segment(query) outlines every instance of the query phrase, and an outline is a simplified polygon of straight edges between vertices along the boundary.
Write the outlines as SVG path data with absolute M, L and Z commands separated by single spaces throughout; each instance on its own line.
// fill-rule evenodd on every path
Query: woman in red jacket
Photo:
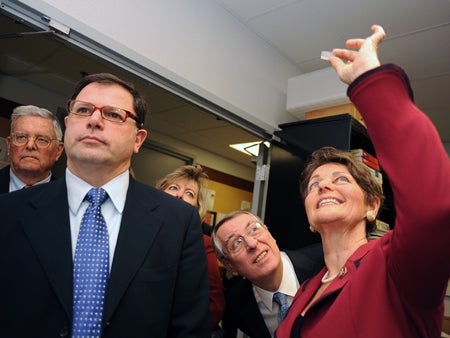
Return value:
M 450 161 L 437 132 L 430 120 L 414 104 L 408 79 L 402 69 L 394 65 L 380 65 L 377 54 L 378 46 L 385 36 L 383 28 L 375 25 L 371 36 L 365 39 L 349 39 L 346 46 L 355 50 L 335 49 L 329 61 L 343 82 L 349 84 L 348 95 L 363 117 L 381 165 L 389 178 L 395 199 L 396 217 L 394 228 L 381 238 L 368 242 L 366 238 L 366 225 L 374 221 L 380 205 L 381 197 L 370 177 L 348 153 L 329 148 L 318 150 L 304 172 L 302 187 L 310 227 L 321 235 L 326 266 L 318 275 L 303 284 L 298 291 L 288 314 L 277 330 L 277 338 L 293 337 L 374 338 L 388 337 L 405 338 L 440 337 L 443 315 L 443 299 L 450 274 L 450 187 Z

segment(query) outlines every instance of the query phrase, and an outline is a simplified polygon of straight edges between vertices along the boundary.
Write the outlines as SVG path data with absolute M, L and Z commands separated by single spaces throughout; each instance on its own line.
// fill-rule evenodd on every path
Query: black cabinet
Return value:
M 309 153 L 323 146 L 333 146 L 342 150 L 347 150 L 360 148 L 364 149 L 370 153 L 375 154 L 374 149 L 366 129 L 363 125 L 347 113 L 342 115 L 338 115 L 278 125 L 282 131 L 276 131 L 275 135 L 279 137 L 283 143 L 291 145 L 300 149 L 304 152 Z
M 311 153 L 318 148 L 325 146 L 332 146 L 344 150 L 361 148 L 376 156 L 374 149 L 366 129 L 363 125 L 348 114 L 339 115 L 279 125 L 282 130 L 274 132 L 280 141 L 272 141 L 271 147 L 270 164 L 264 220 L 280 247 L 287 249 L 293 249 L 320 241 L 320 236 L 310 232 L 303 204 L 299 191 L 299 181 L 301 172 Z M 379 219 L 393 226 L 395 215 L 393 207 L 393 198 L 388 179 L 383 173 L 383 189 L 386 199 L 380 214 Z

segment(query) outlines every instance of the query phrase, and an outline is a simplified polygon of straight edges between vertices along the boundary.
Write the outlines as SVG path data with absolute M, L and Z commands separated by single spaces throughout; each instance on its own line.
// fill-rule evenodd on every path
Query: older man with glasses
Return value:
M 10 135 L 6 138 L 10 165 L 3 168 L 0 172 L 0 193 L 7 193 L 37 184 L 46 183 L 55 178 L 52 174 L 51 169 L 58 160 L 63 152 L 62 133 L 61 127 L 56 116 L 48 110 L 31 105 L 21 106 L 14 109 L 11 118 Z
M 299 285 L 306 279 L 316 274 L 324 265 L 321 244 L 315 244 L 301 249 L 281 251 L 268 229 L 261 219 L 247 211 L 236 211 L 227 215 L 214 227 L 211 238 L 213 248 L 218 258 L 229 271 L 235 276 L 241 276 L 245 278 L 238 278 L 226 292 L 225 313 L 222 323 L 226 338 L 236 337 L 238 329 L 250 337 L 267 338 L 273 337 L 273 333 L 286 314 Z

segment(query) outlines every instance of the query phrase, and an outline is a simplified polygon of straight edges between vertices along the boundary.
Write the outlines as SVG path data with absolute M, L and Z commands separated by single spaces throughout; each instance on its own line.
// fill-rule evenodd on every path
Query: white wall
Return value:
M 287 79 L 301 74 L 299 69 L 239 23 L 226 11 L 213 0 L 131 0 L 127 2 L 112 0 L 20 0 L 25 4 L 56 20 L 139 63 L 149 69 L 189 89 L 270 132 L 277 128 L 278 124 L 293 121 L 294 117 L 286 112 Z M 450 145 L 446 144 L 448 154 Z
M 300 73 L 298 68 L 238 22 L 213 0 L 131 0 L 127 2 L 107 0 L 44 0 L 22 0 L 22 2 L 63 23 L 107 47 L 111 48 L 185 87 L 212 101 L 270 132 L 277 128 L 278 124 L 293 121 L 293 117 L 286 112 L 287 79 Z

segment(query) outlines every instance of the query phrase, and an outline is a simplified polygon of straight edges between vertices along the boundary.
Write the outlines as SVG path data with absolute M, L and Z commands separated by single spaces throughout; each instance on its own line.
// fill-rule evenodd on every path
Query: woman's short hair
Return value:
M 197 202 L 199 214 L 201 219 L 203 219 L 207 213 L 206 200 L 205 195 L 206 183 L 208 179 L 208 176 L 201 166 L 197 164 L 198 165 L 188 165 L 182 166 L 173 171 L 157 182 L 155 187 L 160 190 L 164 190 L 174 183 L 178 181 L 183 179 L 187 179 L 192 180 L 196 182 L 198 186 L 198 195 Z
M 373 177 L 369 169 L 366 165 L 356 159 L 356 157 L 350 152 L 337 149 L 333 147 L 324 147 L 315 151 L 311 154 L 311 158 L 307 163 L 301 175 L 300 190 L 301 195 L 304 201 L 308 193 L 308 189 L 309 181 L 314 171 L 321 166 L 328 163 L 337 163 L 345 165 L 352 176 L 363 191 L 365 198 L 365 202 L 368 204 L 374 203 L 375 199 L 379 199 L 381 203 L 384 198 L 381 187 L 377 181 Z M 373 231 L 375 227 L 375 221 L 372 222 L 366 221 L 366 232 L 369 233 Z

